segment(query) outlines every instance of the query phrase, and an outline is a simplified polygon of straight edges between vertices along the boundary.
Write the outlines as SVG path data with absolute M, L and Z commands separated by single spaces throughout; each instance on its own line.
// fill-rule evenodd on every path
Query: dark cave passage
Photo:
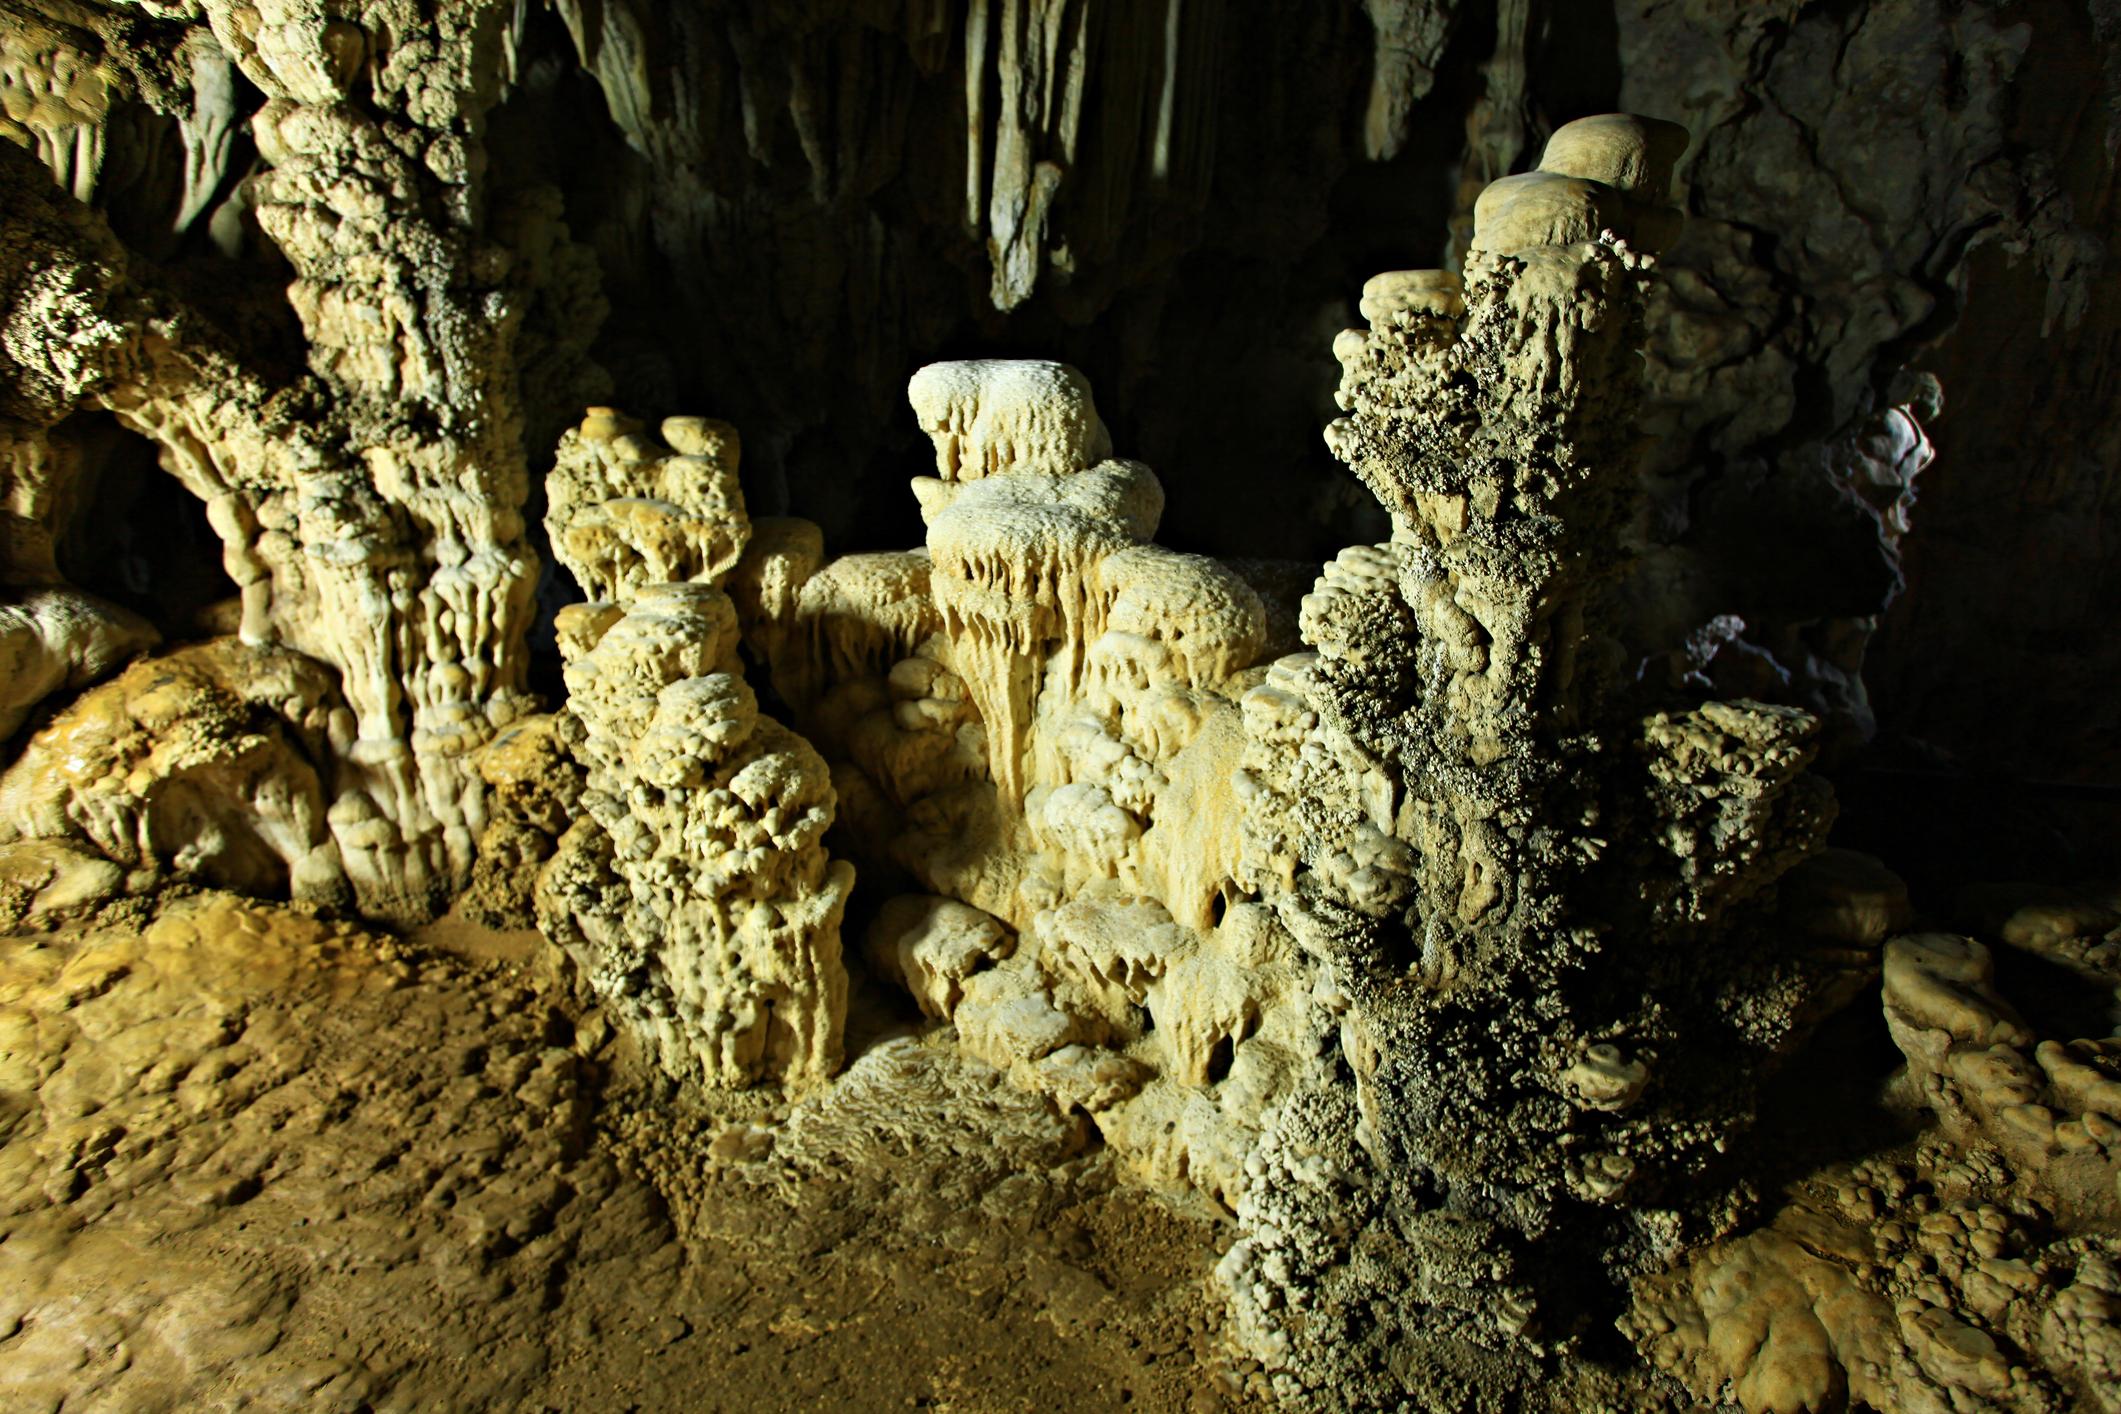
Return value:
M 225 571 L 222 542 L 209 523 L 203 502 L 158 463 L 158 451 L 150 440 L 123 427 L 108 413 L 83 413 L 63 424 L 57 433 L 78 445 L 84 475 L 56 550 L 60 571 L 74 584 L 145 616 L 170 643 L 236 631 L 238 588 Z

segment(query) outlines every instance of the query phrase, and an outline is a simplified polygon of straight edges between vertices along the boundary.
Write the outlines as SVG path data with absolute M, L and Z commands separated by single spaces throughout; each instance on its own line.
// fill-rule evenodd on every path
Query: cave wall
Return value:
M 2111 778 L 2113 746 L 2093 729 L 2100 532 L 2112 481 L 2076 410 L 2111 405 L 2095 283 L 2109 226 L 2113 27 L 2096 6 L 1746 3 L 1715 4 L 1285 6 L 1264 20 L 1211 6 L 849 6 L 795 17 L 780 7 L 563 6 L 532 33 L 527 89 L 496 121 L 495 170 L 535 172 L 567 189 L 569 218 L 600 256 L 613 313 L 597 352 L 638 406 L 714 406 L 747 429 L 754 505 L 817 520 L 835 548 L 881 548 L 912 533 L 897 484 L 920 464 L 889 393 L 905 370 L 937 356 L 1032 353 L 1063 358 L 1095 379 L 1117 437 L 1197 496 L 1175 495 L 1167 537 L 1184 548 L 1316 560 L 1375 525 L 1318 440 L 1335 374 L 1321 337 L 1353 320 L 1352 293 L 1370 270 L 1456 260 L 1473 190 L 1524 163 L 1557 122 L 1616 106 L 1684 121 L 1697 136 L 1679 174 L 1690 218 L 1651 316 L 1656 485 L 1635 605 L 1644 657 L 1687 642 L 1730 682 L 1830 711 L 1851 743 L 1876 730 L 1870 682 L 1889 683 L 1890 734 L 2005 773 Z M 1863 668 L 1873 626 L 1902 588 L 1905 536 L 1922 591 L 1899 607 L 1886 660 Z M 2036 548 L 2074 567 L 2038 590 L 2018 568 Z M 1961 457 L 1913 481 L 1938 436 Z M 2052 426 L 2067 448 L 2042 449 L 2017 430 Z

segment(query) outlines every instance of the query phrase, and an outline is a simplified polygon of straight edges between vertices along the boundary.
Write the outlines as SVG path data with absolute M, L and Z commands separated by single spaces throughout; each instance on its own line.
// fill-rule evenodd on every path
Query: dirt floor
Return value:
M 598 1016 L 579 1012 L 541 966 L 535 940 L 447 924 L 402 941 L 290 908 L 201 893 L 144 916 L 61 933 L 0 939 L 0 1409 L 31 1410 L 1200 1410 L 1246 1407 L 1247 1374 L 1216 1355 L 1207 1274 L 1216 1254 L 1216 1224 L 1117 1185 L 1086 1129 L 923 1038 L 877 1023 L 830 1101 L 771 1111 L 760 1098 L 689 1102 L 645 1085 Z

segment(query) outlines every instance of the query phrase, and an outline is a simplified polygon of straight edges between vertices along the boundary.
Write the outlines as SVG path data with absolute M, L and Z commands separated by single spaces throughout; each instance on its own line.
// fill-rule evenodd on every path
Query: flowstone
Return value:
M 32 858 L 53 870 L 12 907 L 0 900 L 0 921 L 10 923 L 180 881 L 331 904 L 351 901 L 342 859 L 377 839 L 344 819 L 329 822 L 330 782 L 316 767 L 350 744 L 353 722 L 325 668 L 298 654 L 220 638 L 134 664 L 116 678 L 81 695 L 28 741 L 0 778 L 0 866 L 29 885 Z
M 1701 1399 L 1722 1399 L 1752 1414 L 1819 1414 L 1858 1403 L 1930 1414 L 1973 1409 L 2034 1413 L 2121 1408 L 2121 1122 L 2121 891 L 2110 887 L 2035 893 L 2007 887 L 1976 896 L 1965 910 L 1989 943 L 1963 934 L 1905 934 L 1885 947 L 1883 1020 L 1906 1062 L 1890 1097 L 1893 1107 L 1928 1129 L 1914 1142 L 1808 1175 L 1764 1228 L 1702 1249 L 1639 1281 L 1623 1327 L 1647 1357 Z M 1997 958 L 2035 982 L 2033 999 L 2097 1035 L 2045 1039 L 1997 989 Z

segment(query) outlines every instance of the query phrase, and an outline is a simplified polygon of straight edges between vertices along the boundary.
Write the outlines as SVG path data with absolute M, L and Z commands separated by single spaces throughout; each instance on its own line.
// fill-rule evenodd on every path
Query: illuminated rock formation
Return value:
M 2121 1202 L 2121 1030 L 2078 1040 L 2043 1039 L 1995 988 L 1994 952 L 2043 969 L 2098 1012 L 2121 980 L 2121 901 L 2109 887 L 2028 897 L 2023 889 L 2000 890 L 2003 907 L 1979 909 L 1995 948 L 1960 934 L 1915 934 L 1892 939 L 1884 956 L 1883 1019 L 1907 1060 L 1893 1103 L 1939 1123 L 1912 1151 L 1828 1167 L 1797 1185 L 1766 1227 L 1702 1249 L 1639 1282 L 1624 1328 L 1648 1357 L 1701 1398 L 1724 1398 L 1750 1414 L 1835 1410 L 1859 1401 L 1881 1408 L 2040 1411 L 2121 1407 L 2121 1247 L 2111 1235 Z
M 538 877 L 537 917 L 547 936 L 568 950 L 595 996 L 633 1028 L 670 1075 L 733 1088 L 769 1080 L 794 1088 L 820 1083 L 840 1068 L 847 982 L 838 933 L 854 871 L 828 857 L 822 837 L 834 818 L 835 794 L 825 763 L 803 738 L 761 713 L 738 656 L 737 611 L 718 585 L 750 533 L 736 479 L 737 444 L 725 427 L 698 419 L 667 419 L 661 446 L 604 408 L 566 436 L 550 485 L 554 548 L 580 583 L 613 596 L 564 609 L 559 626 L 569 699 L 555 730 L 583 771 L 581 810 Z
M 751 533 L 737 474 L 741 446 L 735 429 L 712 419 L 672 417 L 661 424 L 662 447 L 647 440 L 644 427 L 607 408 L 591 408 L 583 424 L 562 436 L 554 470 L 548 475 L 546 525 L 553 550 L 594 600 L 624 602 L 639 585 L 697 581 L 718 584 L 736 564 Z
M 2082 567 L 2111 525 L 2099 319 L 2092 147 L 2050 163 L 2034 131 L 2097 110 L 2088 81 L 2041 57 L 2057 97 L 2011 108 L 2004 77 L 2055 31 L 1928 0 L 1797 6 L 1765 23 L 1741 0 L 1598 8 L 1372 0 L 1232 27 L 1219 6 L 768 4 L 16 0 L 0 16 L 0 928 L 142 919 L 165 886 L 219 886 L 412 926 L 449 904 L 487 927 L 543 927 L 587 999 L 694 1114 L 742 1112 L 706 1153 L 643 1141 L 691 1204 L 700 1166 L 774 1161 L 805 1185 L 919 1137 L 928 1115 L 893 1096 L 1007 1094 L 984 1174 L 1101 1134 L 1112 1168 L 1233 1220 L 1215 1286 L 1256 1383 L 1297 1406 L 1627 1407 L 1680 1396 L 1755 1410 L 2108 1406 L 2120 1369 L 2121 1042 L 2112 1031 L 2113 899 L 1917 924 L 1907 891 L 1875 860 L 1821 848 L 1836 803 L 1818 778 L 1877 727 L 1863 676 L 1941 404 L 1936 379 L 1898 366 L 1986 298 L 2066 348 L 2011 459 L 2038 470 L 1961 497 L 1962 525 L 2017 499 L 2026 543 Z M 1771 1079 L 1816 1023 L 1883 976 L 1879 1029 L 1906 1060 L 1885 1098 L 1897 1150 L 1824 1165 L 1754 1221 L 1759 1177 L 1802 1172 L 1788 1130 L 1745 1149 Z M 2055 693 L 2103 703 L 2100 577 L 2058 573 L 2034 615 L 2020 549 L 1879 643 L 1920 643 L 1954 617 L 2029 722 Z M 215 548 L 211 607 L 151 612 L 84 568 L 108 543 L 158 534 L 166 500 L 130 521 L 85 447 L 141 439 Z M 1326 443 L 1384 511 L 1354 505 L 1280 439 L 1325 397 L 1321 308 L 1345 319 L 1345 261 L 1430 236 L 1402 219 L 1456 184 L 1446 269 L 1387 270 L 1361 287 Z M 1123 441 L 1194 487 L 1174 525 L 1156 472 L 1119 456 L 1083 374 L 1042 358 L 929 363 L 888 420 L 899 377 L 941 351 L 1038 345 L 1095 368 Z M 904 1022 L 844 1077 L 847 917 Z M 933 460 L 912 483 L 925 543 L 877 551 L 876 476 Z M 1904 721 L 1967 722 L 1950 669 L 1902 667 Z M 695 417 L 640 423 L 605 405 L 621 386 L 635 406 L 741 408 L 752 505 L 809 514 L 749 517 L 734 426 Z M 1257 554 L 1359 539 L 1318 571 L 1178 552 L 1239 533 Z M 2113 745 L 2079 710 L 2037 751 L 2091 777 Z M 538 623 L 540 479 L 544 537 L 588 600 Z M 1694 129 L 1615 113 L 1541 129 L 1597 91 L 1685 116 Z M 1979 244 L 2037 255 L 2033 289 L 1966 263 Z M 552 628 L 565 702 L 529 692 Z M 1462 151 L 1427 120 L 1467 101 Z
M 925 553 L 856 555 L 825 563 L 817 533 L 790 522 L 764 528 L 737 574 L 749 638 L 833 766 L 849 826 L 867 854 L 931 892 L 886 903 L 868 934 L 869 955 L 934 1017 L 952 1022 L 965 1049 L 1008 1073 L 1016 1084 L 1087 1112 L 1137 1174 L 1235 1200 L 1260 1114 L 1302 1054 L 1316 1050 L 1318 1019 L 1287 995 L 1298 985 L 1290 945 L 1265 909 L 1241 902 L 1233 880 L 1241 841 L 1231 786 L 1242 733 L 1237 704 L 1267 639 L 1260 595 L 1228 566 L 1151 544 L 1164 494 L 1148 467 L 1110 457 L 1110 441 L 1082 375 L 1057 363 L 990 361 L 929 366 L 913 377 L 908 396 L 936 451 L 936 473 L 913 484 L 929 529 Z
M 1747 702 L 1676 705 L 1647 715 L 1625 688 L 1603 615 L 1633 491 L 1640 307 L 1655 245 L 1677 227 L 1663 188 L 1685 136 L 1667 124 L 1612 115 L 1558 129 L 1541 168 L 1484 193 L 1465 273 L 1395 272 L 1370 281 L 1362 304 L 1371 324 L 1336 341 L 1344 372 L 1329 442 L 1392 514 L 1392 540 L 1343 552 L 1302 605 L 1306 654 L 1278 661 L 1244 698 L 1242 885 L 1272 908 L 1334 1009 L 1352 1096 L 1325 1070 L 1271 1118 L 1257 1162 L 1276 1179 L 1254 1185 L 1237 1210 L 1243 1234 L 1222 1267 L 1238 1324 L 1294 1397 L 1345 1398 L 1378 1366 L 1442 1371 L 1537 1354 L 1579 1338 L 1587 1291 L 1678 1239 L 1690 1192 L 1749 1115 L 1748 1083 L 1796 1040 L 1833 984 L 1833 966 L 1763 925 L 1756 902 L 1783 871 L 1817 847 L 1833 808 L 1825 786 L 1803 775 L 1812 723 L 1799 712 Z
M 164 882 L 183 880 L 259 895 L 344 903 L 349 892 L 343 862 L 382 837 L 378 821 L 326 820 L 333 784 L 317 767 L 348 747 L 353 724 L 325 669 L 300 655 L 223 638 L 141 662 L 79 697 L 28 742 L 0 779 L 0 853 L 31 851 L 48 858 L 52 845 L 109 862 L 102 896 L 149 892 Z
M 1268 607 L 1236 568 L 1151 544 L 1164 498 L 1148 468 L 1116 459 L 1079 374 L 1054 364 L 984 362 L 924 368 L 908 394 L 936 449 L 936 476 L 916 478 L 928 553 L 825 560 L 819 536 L 791 523 L 762 534 L 736 575 L 749 638 L 833 767 L 855 840 L 928 892 L 886 906 L 867 940 L 871 958 L 1012 1082 L 1086 1111 L 1137 1174 L 1209 1193 L 1237 1211 L 1243 1235 L 1222 1268 L 1240 1336 L 1297 1397 L 1403 1360 L 1524 1359 L 1579 1319 L 1585 1230 L 1623 1271 L 1642 1207 L 1671 1204 L 1750 1114 L 1744 1083 L 1872 963 L 1739 920 L 1776 878 L 1818 846 L 1832 803 L 1808 776 L 1810 719 L 1756 702 L 1631 704 L 1597 621 L 1630 500 L 1638 302 L 1650 262 L 1620 231 L 1667 239 L 1678 219 L 1660 204 L 1680 135 L 1668 125 L 1613 116 L 1555 134 L 1549 173 L 1490 203 L 1467 275 L 1397 271 L 1364 290 L 1371 329 L 1342 336 L 1344 418 L 1328 437 L 1394 516 L 1392 541 L 1343 552 L 1300 606 L 1305 652 L 1267 665 Z M 1751 959 L 1741 974 L 1705 977 L 1690 959 L 1713 931 Z M 1666 1071 L 1666 1058 L 1700 1043 L 1720 1048 L 1729 1068 L 1695 1079 Z M 1350 1323 L 1394 1282 L 1416 1294 L 1360 1336 Z M 1567 1223 L 1568 1248 L 1540 1245 Z
M 29 257 L 6 264 L 9 447 L 33 446 L 75 409 L 104 409 L 157 445 L 164 466 L 203 502 L 242 600 L 243 639 L 288 645 L 333 667 L 356 729 L 334 747 L 329 824 L 360 906 L 373 917 L 414 919 L 436 910 L 465 882 L 484 820 L 475 748 L 525 709 L 523 648 L 537 566 L 519 510 L 528 490 L 518 425 L 514 331 L 532 297 L 533 272 L 511 277 L 508 251 L 487 237 L 475 152 L 467 137 L 499 95 L 511 57 L 508 6 L 483 4 L 370 28 L 308 7 L 211 5 L 195 39 L 190 133 L 198 182 L 218 185 L 230 66 L 266 98 L 248 126 L 265 166 L 244 188 L 257 227 L 293 268 L 286 295 L 309 349 L 308 370 L 289 383 L 225 336 L 116 242 L 99 218 L 61 197 L 28 155 L 4 143 L 6 242 Z M 76 83 L 58 82 L 92 38 L 59 27 L 24 50 L 11 37 L 7 60 L 75 106 L 62 113 L 47 102 L 9 114 L 82 195 L 96 180 L 96 96 L 122 76 L 89 62 Z M 31 675 L 70 680 L 117 665 L 101 646 L 47 644 Z M 23 496 L 23 456 L 9 453 L 10 500 Z

